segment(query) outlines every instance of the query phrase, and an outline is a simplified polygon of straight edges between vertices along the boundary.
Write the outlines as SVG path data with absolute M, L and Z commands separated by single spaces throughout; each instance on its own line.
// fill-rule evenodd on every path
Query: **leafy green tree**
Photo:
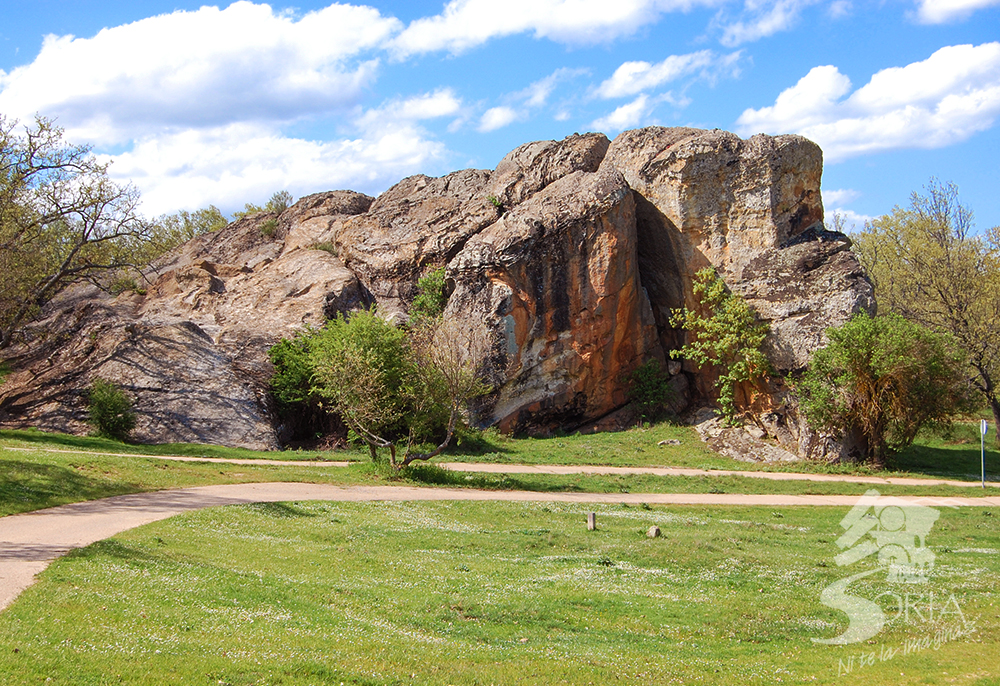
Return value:
M 97 435 L 125 442 L 129 439 L 130 435 L 136 424 L 136 417 L 132 407 L 132 403 L 128 396 L 113 383 L 103 379 L 97 378 L 92 382 L 88 395 L 88 401 L 89 421 Z
M 770 366 L 761 349 L 769 328 L 767 324 L 760 321 L 755 310 L 740 297 L 728 291 L 724 283 L 712 267 L 698 271 L 692 288 L 699 303 L 698 310 L 683 308 L 673 312 L 670 324 L 688 331 L 688 342 L 681 349 L 671 351 L 671 357 L 688 359 L 699 367 L 710 365 L 718 368 L 719 376 L 716 382 L 720 407 L 730 423 L 735 422 L 738 410 L 736 396 L 737 384 L 754 382 L 766 375 Z
M 827 330 L 830 344 L 814 353 L 810 365 L 797 385 L 803 410 L 813 427 L 839 435 L 861 437 L 859 443 L 866 460 L 882 467 L 893 454 L 910 445 L 921 427 L 946 425 L 952 417 L 972 409 L 974 396 L 965 376 L 965 356 L 951 335 L 934 332 L 895 314 L 873 317 L 861 312 L 843 326 Z
M 397 328 L 369 310 L 332 320 L 322 329 L 285 344 L 272 356 L 279 370 L 272 384 L 277 396 L 296 403 L 316 396 L 329 412 L 336 413 L 367 446 L 374 462 L 380 448 L 389 450 L 389 463 L 396 469 L 439 455 L 450 443 L 462 413 L 470 401 L 490 389 L 480 370 L 491 351 L 492 339 L 485 324 L 425 319 L 409 329 Z M 430 452 L 418 452 L 417 447 L 431 436 L 443 434 L 443 440 Z M 306 384 L 302 350 L 309 350 L 304 358 L 310 372 Z
M 134 188 L 113 183 L 107 176 L 107 165 L 99 163 L 87 147 L 69 145 L 63 141 L 63 131 L 49 120 L 39 117 L 20 134 L 17 122 L 0 116 L 0 350 L 10 345 L 17 330 L 62 288 L 87 279 L 99 285 L 109 272 L 138 265 L 146 255 L 146 246 L 153 234 L 152 226 L 138 212 L 139 195 Z
M 228 225 L 229 221 L 225 215 L 213 204 L 208 207 L 193 211 L 182 210 L 176 213 L 162 215 L 153 222 L 152 235 L 149 247 L 151 260 L 160 255 L 190 240 L 199 235 L 220 230 Z
M 1000 432 L 1000 276 L 1000 226 L 982 235 L 975 234 L 973 213 L 959 201 L 957 186 L 932 180 L 924 195 L 912 193 L 909 208 L 895 207 L 892 211 L 868 224 L 863 232 L 854 236 L 854 248 L 875 286 L 880 311 L 890 311 L 935 330 L 953 335 L 967 356 L 969 376 L 993 412 L 996 430 Z

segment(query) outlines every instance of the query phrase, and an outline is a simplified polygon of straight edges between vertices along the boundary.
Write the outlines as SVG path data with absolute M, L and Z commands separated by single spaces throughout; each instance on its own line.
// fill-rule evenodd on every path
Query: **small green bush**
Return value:
M 445 277 L 445 267 L 430 272 L 418 280 L 417 286 L 419 293 L 411 305 L 410 314 L 413 318 L 426 318 L 433 319 L 443 314 L 447 301 L 445 293 L 446 282 Z
M 628 398 L 639 411 L 644 420 L 655 420 L 664 414 L 669 404 L 675 398 L 675 391 L 669 386 L 670 378 L 669 374 L 660 361 L 654 358 L 641 365 L 628 375 Z
M 277 223 L 276 219 L 269 219 L 261 224 L 260 230 L 262 235 L 269 238 L 273 236 L 277 230 Z
M 103 379 L 97 378 L 92 381 L 88 396 L 89 422 L 94 429 L 97 435 L 122 441 L 127 441 L 136 424 L 136 419 L 131 400 L 124 392 L 113 383 Z
M 324 241 L 310 246 L 312 249 L 324 251 L 334 256 L 338 256 L 338 251 L 334 243 L 328 241 Z

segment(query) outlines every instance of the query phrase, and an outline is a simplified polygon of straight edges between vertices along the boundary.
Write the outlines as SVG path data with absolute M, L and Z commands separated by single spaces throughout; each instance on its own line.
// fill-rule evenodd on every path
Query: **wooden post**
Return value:
M 596 513 L 590 512 L 587 517 L 587 528 L 592 531 L 597 529 L 596 520 Z

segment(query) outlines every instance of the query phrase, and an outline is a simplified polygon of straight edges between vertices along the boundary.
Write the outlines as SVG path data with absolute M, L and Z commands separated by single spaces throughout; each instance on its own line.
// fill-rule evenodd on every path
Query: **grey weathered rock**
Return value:
M 327 317 L 367 305 L 369 297 L 355 276 L 335 257 L 324 251 L 286 245 L 286 236 L 302 235 L 305 222 L 341 221 L 345 212 L 364 208 L 366 195 L 335 193 L 306 197 L 278 218 L 268 214 L 243 219 L 216 233 L 200 236 L 163 257 L 145 276 L 145 295 L 126 291 L 115 298 L 90 286 L 75 287 L 59 295 L 47 306 L 45 316 L 30 328 L 31 344 L 16 350 L 18 371 L 0 388 L 0 426 L 30 426 L 78 433 L 86 431 L 86 390 L 95 376 L 119 383 L 134 401 L 138 419 L 134 434 L 137 440 L 163 442 L 203 442 L 261 449 L 278 448 L 267 387 L 272 370 L 267 354 L 268 348 L 306 325 L 320 326 Z M 268 237 L 260 228 L 270 219 L 277 219 L 278 230 Z
M 444 316 L 481 318 L 494 323 L 503 341 L 501 347 L 510 364 L 508 380 L 482 412 L 482 419 L 508 430 L 540 430 L 555 426 L 572 427 L 610 412 L 626 402 L 621 378 L 648 357 L 660 353 L 649 305 L 638 281 L 633 196 L 620 174 L 609 170 L 598 173 L 575 172 L 554 182 L 471 239 L 449 265 L 447 274 L 456 284 Z
M 646 534 L 648 538 L 655 538 L 661 536 L 661 531 L 659 527 L 653 524 L 648 530 Z
M 416 294 L 416 281 L 430 270 L 444 266 L 460 251 L 470 237 L 497 220 L 500 211 L 487 199 L 486 186 L 491 172 L 479 170 L 464 170 L 439 178 L 416 176 L 405 179 L 380 195 L 367 212 L 348 221 L 336 232 L 335 244 L 346 266 L 358 276 L 386 314 L 404 316 L 409 303 Z
M 581 135 L 576 134 L 559 141 L 537 141 L 520 146 L 504 157 L 492 174 L 486 188 L 487 196 L 494 198 L 506 210 L 511 209 L 555 181 L 575 171 L 596 172 L 607 153 L 610 142 L 603 134 L 589 133 Z

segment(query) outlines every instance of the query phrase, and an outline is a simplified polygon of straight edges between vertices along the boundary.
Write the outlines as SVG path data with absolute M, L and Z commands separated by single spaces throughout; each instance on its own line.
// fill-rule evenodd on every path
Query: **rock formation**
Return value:
M 464 170 L 439 178 L 410 176 L 375 199 L 345 190 L 307 196 L 282 214 L 247 217 L 216 233 L 198 237 L 157 261 L 139 288 L 112 296 L 87 286 L 68 289 L 51 302 L 13 357 L 15 372 L 0 389 L 0 425 L 83 431 L 84 390 L 95 375 L 120 383 L 136 401 L 139 440 L 213 442 L 259 448 L 278 446 L 283 437 L 267 396 L 268 347 L 306 325 L 318 326 L 329 317 L 376 303 L 385 316 L 404 321 L 420 275 L 445 266 L 451 293 L 445 317 L 484 319 L 496 328 L 508 369 L 506 382 L 477 409 L 476 420 L 514 431 L 576 430 L 619 425 L 627 374 L 650 357 L 662 360 L 684 343 L 684 333 L 669 326 L 671 309 L 692 304 L 693 274 L 709 264 L 771 324 L 766 349 L 778 375 L 754 393 L 752 435 L 717 428 L 709 432 L 732 453 L 735 445 L 769 436 L 796 456 L 836 455 L 840 447 L 813 434 L 801 419 L 780 378 L 803 368 L 811 352 L 823 343 L 824 330 L 873 305 L 871 289 L 844 235 L 825 230 L 819 189 L 823 158 L 817 145 L 797 136 L 739 138 L 729 132 L 655 127 L 622 133 L 612 142 L 599 133 L 526 144 L 507 154 L 494 171 Z M 679 397 L 677 410 L 711 400 L 714 377 L 685 363 L 669 365 Z

